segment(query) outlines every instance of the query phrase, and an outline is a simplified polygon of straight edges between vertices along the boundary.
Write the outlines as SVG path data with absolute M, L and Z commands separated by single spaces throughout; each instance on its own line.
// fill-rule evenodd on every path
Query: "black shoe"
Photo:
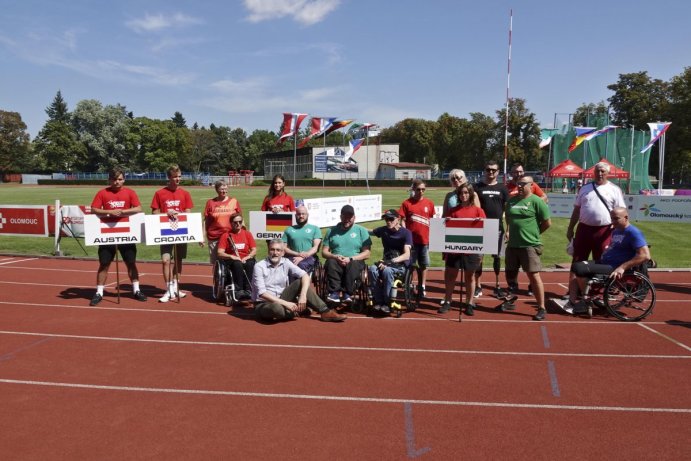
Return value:
M 91 306 L 95 306 L 101 302 L 103 298 L 104 297 L 100 294 L 96 293 L 91 300 L 89 305 Z
M 544 308 L 540 308 L 537 313 L 533 316 L 533 320 L 537 321 L 541 321 L 545 319 L 546 315 L 546 309 Z
M 440 307 L 437 312 L 441 314 L 447 313 L 450 309 L 451 305 L 450 301 L 444 301 Z
M 133 297 L 137 300 L 143 302 L 147 301 L 148 297 L 141 292 L 142 291 L 138 291 L 134 293 Z
M 473 304 L 468 304 L 466 305 L 465 314 L 469 316 L 474 316 L 474 309 L 475 305 Z

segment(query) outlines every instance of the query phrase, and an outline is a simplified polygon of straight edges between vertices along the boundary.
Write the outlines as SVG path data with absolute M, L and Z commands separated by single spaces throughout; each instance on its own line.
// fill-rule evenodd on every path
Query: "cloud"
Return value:
M 294 21 L 307 26 L 320 22 L 340 5 L 341 0 L 244 0 L 245 7 L 249 12 L 248 20 L 253 23 L 286 17 L 291 17 Z
M 191 25 L 202 24 L 203 22 L 201 19 L 186 15 L 182 13 L 176 13 L 172 15 L 157 14 L 153 15 L 146 14 L 143 18 L 133 19 L 126 22 L 126 26 L 138 33 L 153 32 L 158 32 L 167 29 L 177 27 L 183 27 Z

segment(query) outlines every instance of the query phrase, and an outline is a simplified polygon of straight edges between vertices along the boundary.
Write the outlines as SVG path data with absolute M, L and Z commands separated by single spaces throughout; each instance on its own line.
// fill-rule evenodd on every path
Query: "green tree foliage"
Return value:
M 672 173 L 665 174 L 668 180 L 675 179 L 675 183 L 690 183 L 691 173 L 691 67 L 686 67 L 681 74 L 672 78 L 670 84 L 668 113 L 664 121 L 673 121 L 669 129 L 666 143 L 665 170 Z
M 187 129 L 178 128 L 172 120 L 156 120 L 143 117 L 137 117 L 132 121 L 131 134 L 128 138 L 128 151 L 134 153 L 134 162 L 121 163 L 132 170 L 155 171 L 164 171 L 170 164 L 178 164 L 185 170 L 191 170 L 187 154 L 190 144 Z
M 77 166 L 85 163 L 87 154 L 85 145 L 78 141 L 76 132 L 70 122 L 70 115 L 67 104 L 64 100 L 59 90 L 53 101 L 45 110 L 49 119 L 34 140 L 33 144 L 36 164 L 39 170 L 49 172 L 67 172 L 77 170 Z
M 177 128 L 187 128 L 187 124 L 186 121 L 181 112 L 177 111 L 176 111 L 171 119 Z
M 618 82 L 606 87 L 615 93 L 608 100 L 613 113 L 613 120 L 614 124 L 624 127 L 634 126 L 638 128 L 646 127 L 648 122 L 656 121 L 667 112 L 669 89 L 669 84 L 659 79 L 651 79 L 645 71 L 636 73 L 620 74 Z
M 22 120 L 19 113 L 0 110 L 0 172 L 4 173 L 25 171 L 26 166 L 30 160 L 31 147 L 29 134 L 26 132 L 27 126 Z
M 255 170 L 259 173 L 263 173 L 263 165 L 261 157 L 265 152 L 271 152 L 276 150 L 276 144 L 278 137 L 276 133 L 266 130 L 255 130 L 248 138 L 246 146 L 246 156 L 248 163 L 249 169 Z
M 419 119 L 415 119 L 409 118 L 401 121 L 389 128 L 382 130 L 380 137 L 382 143 L 389 143 L 391 142 L 399 144 L 399 160 L 406 162 L 420 162 L 424 159 L 429 163 L 437 163 L 437 158 L 435 154 L 433 145 L 436 128 L 436 122 Z
M 542 170 L 546 168 L 545 153 L 539 148 L 540 128 L 536 120 L 535 114 L 528 110 L 524 99 L 518 98 L 512 98 L 509 102 L 508 135 L 507 151 L 508 163 L 522 162 L 527 170 Z M 498 121 L 495 132 L 495 140 L 499 141 L 494 150 L 497 159 L 504 159 L 504 135 L 506 124 L 505 119 L 506 109 L 504 108 L 496 112 Z
M 63 98 L 60 90 L 59 89 L 53 101 L 46 109 L 46 113 L 50 120 L 60 121 L 66 123 L 70 122 L 70 115 L 68 109 L 67 103 Z
M 572 122 L 573 126 L 580 126 L 599 127 L 609 123 L 608 106 L 603 100 L 597 103 L 584 103 L 576 109 L 573 115 Z M 605 113 L 604 121 L 601 122 L 602 116 Z

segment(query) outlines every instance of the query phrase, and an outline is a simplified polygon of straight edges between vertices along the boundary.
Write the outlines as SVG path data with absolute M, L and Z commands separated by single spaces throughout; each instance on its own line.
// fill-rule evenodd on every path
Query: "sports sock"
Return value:
M 133 281 L 132 284 L 132 289 L 134 293 L 137 293 L 139 291 L 140 291 L 139 281 Z
M 96 293 L 102 296 L 103 296 L 104 292 L 104 285 L 97 285 Z

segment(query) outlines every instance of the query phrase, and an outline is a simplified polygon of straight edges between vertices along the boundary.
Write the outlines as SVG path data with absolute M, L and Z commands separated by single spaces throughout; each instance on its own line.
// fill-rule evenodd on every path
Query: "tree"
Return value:
M 185 162 L 186 158 L 185 150 L 188 146 L 189 139 L 186 133 L 188 129 L 181 129 L 175 126 L 172 120 L 157 120 L 144 117 L 138 117 L 133 120 L 130 135 L 128 139 L 128 150 L 134 154 L 134 162 L 129 164 L 131 169 L 153 171 L 164 171 L 172 164 L 179 164 L 183 170 L 191 169 L 189 162 Z
M 19 113 L 0 110 L 0 172 L 4 173 L 11 172 L 19 172 L 26 171 L 30 161 L 30 139 L 29 135 L 26 131 L 27 125 L 23 122 Z
M 620 74 L 618 82 L 606 87 L 615 93 L 608 100 L 613 113 L 613 121 L 615 125 L 626 127 L 633 125 L 640 128 L 645 126 L 649 122 L 659 120 L 660 116 L 666 113 L 669 90 L 669 84 L 658 79 L 651 79 L 644 70 L 638 73 Z
M 276 148 L 276 142 L 278 138 L 277 134 L 271 131 L 265 130 L 256 130 L 248 137 L 245 152 L 248 163 L 248 169 L 252 169 L 256 171 L 263 172 L 263 164 L 260 157 L 265 153 L 274 151 Z
M 509 102 L 508 141 L 508 163 L 517 162 L 523 163 L 526 169 L 544 170 L 547 164 L 544 160 L 544 152 L 539 148 L 540 128 L 534 113 L 530 112 L 526 106 L 524 98 L 511 98 Z M 495 129 L 494 151 L 497 158 L 504 159 L 504 144 L 505 120 L 506 108 L 496 111 L 497 121 Z
M 422 162 L 423 158 L 427 163 L 437 163 L 437 156 L 434 150 L 434 139 L 436 128 L 436 122 L 427 120 L 407 118 L 388 128 L 382 130 L 380 134 L 380 139 L 382 143 L 389 143 L 393 142 L 399 144 L 399 160 L 406 162 Z
M 666 137 L 666 153 L 665 157 L 666 171 L 671 171 L 671 175 L 666 174 L 668 180 L 675 179 L 675 183 L 684 183 L 688 184 L 691 180 L 691 67 L 686 67 L 681 74 L 672 78 L 670 82 L 668 113 L 661 118 L 673 122 L 667 133 L 670 135 Z
M 68 107 L 61 94 L 59 89 L 52 103 L 45 110 L 50 120 L 60 121 L 68 124 L 70 115 L 68 111 Z
M 176 111 L 171 119 L 177 128 L 187 128 L 186 120 L 180 112 Z
M 34 140 L 33 145 L 36 159 L 42 171 L 72 171 L 86 159 L 86 147 L 78 141 L 76 132 L 70 123 L 70 114 L 66 103 L 62 97 L 61 92 L 58 91 L 52 103 L 47 107 L 45 111 L 49 119 Z
M 574 126 L 600 127 L 610 123 L 608 107 L 604 101 L 600 101 L 599 103 L 584 103 L 576 109 L 573 115 L 572 122 Z M 601 115 L 607 115 L 604 117 Z

